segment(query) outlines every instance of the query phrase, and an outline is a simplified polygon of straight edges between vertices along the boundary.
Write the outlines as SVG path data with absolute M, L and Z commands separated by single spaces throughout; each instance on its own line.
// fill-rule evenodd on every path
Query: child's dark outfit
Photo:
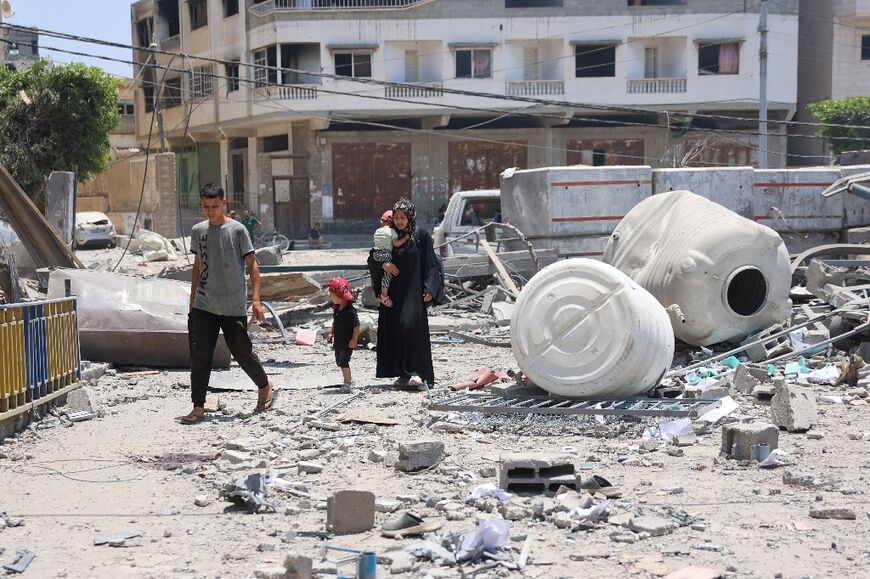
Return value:
M 349 342 L 353 336 L 354 328 L 360 324 L 357 312 L 353 304 L 346 301 L 344 308 L 334 307 L 333 332 L 333 341 L 336 363 L 339 368 L 349 368 L 349 363 L 353 352 L 349 346 Z

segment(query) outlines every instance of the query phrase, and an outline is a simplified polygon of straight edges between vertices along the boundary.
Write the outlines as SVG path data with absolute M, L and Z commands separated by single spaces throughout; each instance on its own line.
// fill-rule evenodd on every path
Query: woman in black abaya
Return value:
M 428 232 L 417 230 L 414 204 L 406 199 L 400 199 L 393 208 L 393 224 L 400 237 L 408 233 L 410 238 L 403 246 L 394 249 L 392 263 L 383 264 L 383 269 L 394 276 L 389 288 L 389 296 L 393 303 L 392 307 L 380 306 L 378 324 L 377 377 L 397 377 L 394 385 L 398 387 L 411 386 L 423 391 L 434 384 L 434 377 L 429 330 L 426 308 L 428 304 L 443 303 L 443 273 L 441 265 L 434 252 L 432 237 Z

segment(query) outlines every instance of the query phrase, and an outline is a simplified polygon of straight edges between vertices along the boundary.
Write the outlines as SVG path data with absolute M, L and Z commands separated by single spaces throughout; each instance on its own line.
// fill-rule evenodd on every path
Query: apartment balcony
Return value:
M 406 9 L 434 1 L 435 0 L 268 0 L 251 7 L 250 11 L 255 15 L 262 16 L 278 11 L 314 11 L 365 10 L 387 10 Z
M 313 100 L 318 98 L 318 90 L 317 85 L 303 84 L 298 85 L 275 85 L 261 88 L 256 90 L 254 99 L 259 101 L 276 100 L 292 100 L 296 101 L 303 100 Z
M 391 98 L 426 98 L 439 97 L 443 96 L 443 87 L 442 83 L 428 82 L 430 83 L 418 83 L 398 85 L 389 85 L 385 86 L 385 96 Z
M 651 78 L 647 79 L 628 79 L 627 90 L 628 94 L 668 94 L 685 93 L 687 88 L 687 78 Z
M 536 80 L 534 81 L 507 81 L 505 84 L 505 93 L 509 96 L 551 96 L 564 95 L 564 81 L 558 80 Z
M 160 49 L 167 52 L 175 52 L 180 50 L 181 44 L 180 39 L 180 35 L 174 35 L 176 36 L 169 37 L 165 39 L 160 42 Z

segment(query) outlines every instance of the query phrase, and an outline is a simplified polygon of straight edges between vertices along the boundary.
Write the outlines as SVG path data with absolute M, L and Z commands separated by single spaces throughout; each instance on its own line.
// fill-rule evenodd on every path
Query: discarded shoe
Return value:
M 437 521 L 427 522 L 421 517 L 409 512 L 407 512 L 385 523 L 381 526 L 381 534 L 386 537 L 395 538 L 402 538 L 406 536 L 420 535 L 440 529 L 442 524 Z
M 594 475 L 580 482 L 580 488 L 587 491 L 591 494 L 601 494 L 608 498 L 615 498 L 620 496 L 621 492 L 618 488 L 613 486 L 609 481 L 598 475 Z

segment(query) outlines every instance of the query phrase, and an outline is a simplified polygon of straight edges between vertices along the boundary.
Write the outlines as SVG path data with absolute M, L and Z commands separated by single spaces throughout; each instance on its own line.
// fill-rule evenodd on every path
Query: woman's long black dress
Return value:
M 408 243 L 404 252 L 394 251 L 393 262 L 400 272 L 398 276 L 394 277 L 389 288 L 389 295 L 393 303 L 393 307 L 380 306 L 378 324 L 377 368 L 376 376 L 385 378 L 418 376 L 430 385 L 435 383 L 426 305 L 423 301 L 423 293 L 431 293 L 434 304 L 443 303 L 443 272 L 440 262 L 435 255 L 431 236 L 427 231 L 417 231 L 415 243 Z

